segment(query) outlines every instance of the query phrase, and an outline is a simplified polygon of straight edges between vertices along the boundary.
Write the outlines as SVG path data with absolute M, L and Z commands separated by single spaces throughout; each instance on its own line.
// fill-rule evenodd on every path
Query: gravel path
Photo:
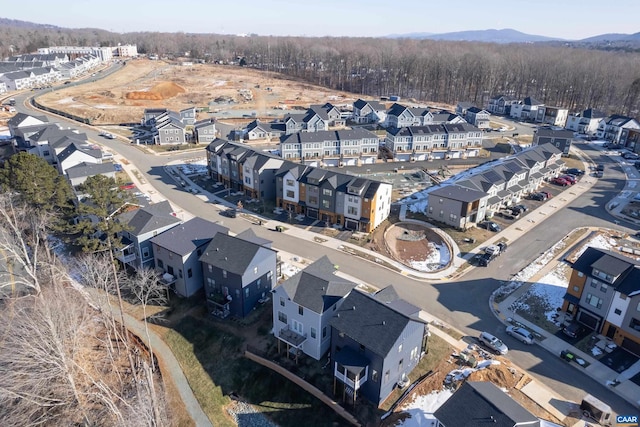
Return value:
M 239 401 L 234 401 L 227 409 L 228 414 L 232 417 L 239 427 L 279 427 L 269 420 L 262 414 L 258 412 L 249 404 Z

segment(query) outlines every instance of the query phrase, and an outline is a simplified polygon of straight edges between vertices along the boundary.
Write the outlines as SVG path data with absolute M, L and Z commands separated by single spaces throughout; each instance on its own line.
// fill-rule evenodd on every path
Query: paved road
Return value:
M 401 296 L 419 306 L 431 314 L 454 326 L 470 336 L 476 336 L 480 330 L 494 331 L 502 336 L 503 325 L 492 314 L 488 305 L 489 296 L 500 284 L 500 280 L 508 279 L 555 243 L 559 238 L 579 226 L 592 226 L 615 227 L 613 218 L 604 207 L 610 198 L 624 187 L 624 176 L 619 166 L 609 166 L 604 178 L 599 180 L 590 192 L 581 196 L 566 208 L 547 219 L 527 235 L 510 245 L 510 250 L 496 263 L 492 263 L 488 268 L 471 270 L 461 281 L 446 283 L 431 283 L 419 282 L 363 260 L 319 245 L 310 240 L 306 241 L 251 225 L 239 218 L 231 219 L 220 216 L 212 206 L 177 187 L 162 166 L 169 161 L 168 157 L 150 155 L 131 144 L 101 139 L 95 131 L 82 128 L 91 138 L 118 152 L 135 165 L 149 183 L 174 204 L 196 215 L 213 221 L 221 220 L 236 233 L 250 227 L 261 237 L 272 239 L 276 248 L 313 260 L 327 254 L 345 273 L 378 286 L 393 284 Z M 586 391 L 609 403 L 617 413 L 632 413 L 632 408 L 625 402 L 613 396 L 606 388 L 591 378 L 566 369 L 565 362 L 538 347 L 528 348 L 524 351 L 515 343 L 511 343 L 516 350 L 510 353 L 509 358 L 527 370 L 538 380 L 555 390 L 568 400 L 580 401 Z M 611 160 L 582 143 L 581 147 L 598 162 L 611 164 Z M 182 153 L 169 158 L 173 159 L 190 155 Z M 64 121 L 52 117 L 51 121 Z M 74 123 L 73 127 L 82 127 Z

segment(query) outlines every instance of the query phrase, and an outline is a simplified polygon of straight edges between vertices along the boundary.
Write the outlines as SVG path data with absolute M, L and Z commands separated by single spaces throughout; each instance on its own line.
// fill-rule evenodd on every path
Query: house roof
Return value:
M 584 110 L 581 116 L 585 118 L 596 119 L 601 119 L 605 117 L 606 117 L 605 113 L 599 110 L 591 108 Z
M 566 129 L 558 130 L 544 128 L 540 128 L 536 130 L 535 135 L 537 138 L 544 137 L 554 138 L 573 139 L 573 131 L 567 130 Z
M 502 99 L 505 101 L 510 101 L 512 102 L 517 100 L 517 98 L 513 96 L 507 95 L 497 95 L 491 98 L 493 100 L 498 100 Z
M 96 159 L 102 159 L 102 150 L 89 145 L 85 141 L 80 141 L 70 140 L 70 142 L 57 156 L 59 162 L 61 163 L 75 153 L 80 152 L 85 154 Z
M 194 129 L 199 129 L 205 127 L 211 126 L 215 126 L 215 119 L 213 118 L 209 118 L 198 121 L 197 120 L 194 124 Z
M 129 225 L 127 231 L 131 234 L 137 236 L 175 224 L 178 224 L 182 221 L 174 215 L 173 209 L 168 201 L 161 202 L 152 204 L 135 210 L 125 212 L 117 216 L 119 222 Z
M 572 269 L 591 276 L 593 268 L 618 277 L 613 285 L 616 290 L 626 295 L 640 291 L 640 261 L 635 260 L 609 250 L 591 247 L 588 247 L 572 265 Z
M 235 237 L 252 243 L 270 248 L 273 242 L 271 240 L 263 238 L 257 236 L 253 230 L 249 228 L 236 235 Z
M 251 267 L 257 254 L 261 251 L 267 251 L 271 253 L 275 256 L 276 251 L 248 240 L 226 234 L 218 233 L 209 242 L 199 259 L 203 263 L 211 265 L 225 270 L 233 274 L 242 275 Z
M 409 108 L 409 107 L 403 105 L 398 103 L 394 103 L 389 109 L 387 113 L 387 115 L 392 116 L 400 116 L 404 111 L 408 110 L 413 114 Z
M 181 256 L 188 255 L 196 249 L 210 242 L 213 237 L 222 234 L 228 234 L 229 229 L 217 223 L 211 222 L 199 217 L 195 217 L 171 229 L 166 231 L 151 239 L 151 242 L 157 245 Z
M 47 116 L 39 116 L 31 115 L 19 112 L 7 121 L 8 126 L 15 128 L 20 126 L 24 121 L 31 117 L 38 120 L 43 124 L 49 122 Z
M 499 427 L 514 427 L 519 426 L 540 427 L 541 423 L 539 419 L 518 403 L 494 384 L 486 381 L 480 382 L 467 381 L 443 404 L 435 411 L 434 416 L 445 426 L 484 427 L 488 425 Z
M 319 259 L 304 269 L 300 271 L 285 281 L 280 285 L 292 301 L 316 313 L 321 314 L 328 310 L 337 302 L 348 294 L 357 284 L 335 275 L 336 268 L 333 262 L 332 263 L 326 255 Z
M 368 104 L 374 111 L 380 111 L 385 110 L 385 106 L 380 103 L 381 102 L 375 101 L 367 101 L 362 99 L 358 99 L 358 100 L 354 102 L 353 106 L 361 110 L 362 109 Z
M 83 177 L 87 177 L 109 173 L 115 172 L 113 164 L 109 162 L 105 163 L 89 163 L 83 162 L 79 164 L 69 168 L 65 170 L 65 173 L 69 179 L 73 179 Z
M 280 140 L 281 144 L 290 143 L 308 143 L 330 141 L 352 140 L 367 139 L 379 139 L 376 134 L 367 130 L 358 127 L 353 129 L 347 129 L 324 131 L 296 133 L 282 136 Z
M 330 322 L 331 326 L 339 332 L 343 333 L 366 348 L 383 357 L 387 355 L 410 322 L 420 320 L 409 316 L 395 309 L 385 302 L 378 300 L 373 296 L 354 289 L 347 297 Z
M 455 185 L 449 185 L 443 186 L 430 192 L 429 194 L 437 197 L 441 197 L 453 200 L 470 203 L 480 199 L 486 196 L 485 192 L 480 191 L 454 184 Z
M 523 102 L 525 106 L 526 105 L 533 106 L 538 106 L 543 105 L 545 104 L 536 99 L 532 97 L 526 97 Z

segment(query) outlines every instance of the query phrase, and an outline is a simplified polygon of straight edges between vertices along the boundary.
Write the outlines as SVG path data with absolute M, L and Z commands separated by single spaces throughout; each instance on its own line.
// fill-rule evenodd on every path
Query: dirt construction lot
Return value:
M 208 108 L 212 111 L 246 110 L 255 112 L 257 117 L 265 117 L 268 111 L 282 111 L 282 115 L 297 106 L 306 108 L 311 104 L 330 102 L 335 105 L 350 104 L 357 99 L 357 95 L 335 92 L 321 87 L 284 79 L 273 73 L 267 73 L 241 67 L 204 64 L 185 66 L 166 62 L 142 59 L 128 61 L 123 69 L 103 79 L 99 79 L 94 82 L 55 91 L 38 98 L 43 105 L 92 119 L 92 124 L 110 124 L 140 122 L 145 108 L 167 108 L 177 111 L 189 107 Z M 207 118 L 206 113 L 201 113 L 197 119 Z

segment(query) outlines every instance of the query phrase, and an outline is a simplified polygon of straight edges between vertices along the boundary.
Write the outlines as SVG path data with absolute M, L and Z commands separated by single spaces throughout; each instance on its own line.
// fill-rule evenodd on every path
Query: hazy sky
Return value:
M 418 32 L 438 33 L 473 30 L 513 28 L 524 33 L 569 39 L 579 39 L 605 33 L 640 33 L 640 0 L 619 0 L 609 3 L 598 0 L 465 0 L 452 1 L 406 0 L 401 1 L 389 0 L 169 0 L 15 0 L 2 2 L 0 13 L 2 17 L 73 28 L 84 27 L 99 28 L 115 32 L 150 31 L 235 34 L 254 33 L 261 35 L 337 36 L 380 36 Z

